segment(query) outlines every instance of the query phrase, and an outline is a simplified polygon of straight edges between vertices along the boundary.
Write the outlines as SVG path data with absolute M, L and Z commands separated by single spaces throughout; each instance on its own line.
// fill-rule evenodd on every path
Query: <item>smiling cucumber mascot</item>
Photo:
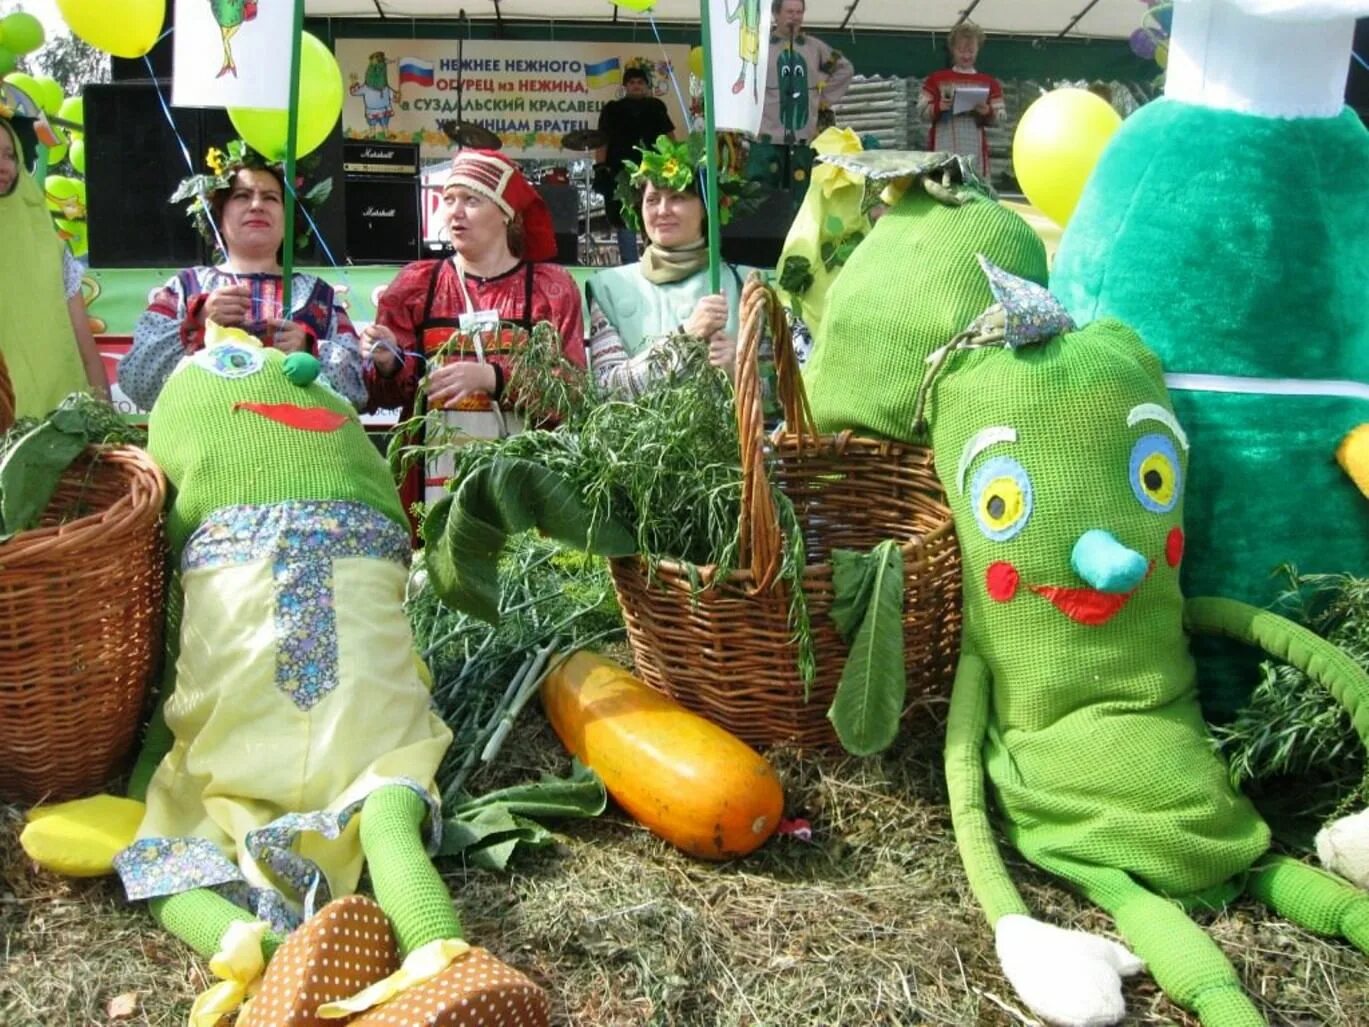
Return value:
M 1187 633 L 1231 637 L 1295 665 L 1333 692 L 1353 717 L 1362 738 L 1369 734 L 1369 677 L 1353 660 L 1300 626 L 1230 598 L 1185 599 L 1178 583 L 1193 542 L 1185 527 L 1184 503 L 1194 442 L 1170 404 L 1157 357 L 1122 323 L 1106 319 L 1077 330 L 1045 290 L 993 271 L 998 307 L 934 356 L 927 409 L 938 476 L 946 487 L 963 558 L 964 629 L 947 728 L 946 772 L 955 834 L 972 890 L 990 921 L 1004 972 L 1028 1006 L 1053 1025 L 1113 1024 L 1125 1015 L 1120 978 L 1146 967 L 1172 1000 L 1195 1013 L 1206 1027 L 1255 1027 L 1266 1022 L 1220 949 L 1187 915 L 1249 894 L 1311 932 L 1343 938 L 1369 953 L 1369 894 L 1331 873 L 1269 851 L 1270 832 L 1252 804 L 1235 789 L 1204 721 Z M 1029 861 L 1071 884 L 1112 916 L 1127 945 L 1036 921 L 1009 877 L 989 821 L 989 795 L 996 801 L 1007 840 Z
M 475 1024 L 496 1000 L 515 1024 L 546 1023 L 546 997 L 530 980 L 464 941 L 450 895 L 430 860 L 441 824 L 434 776 L 451 738 L 417 672 L 403 601 L 410 555 L 406 520 L 385 463 L 368 439 L 350 404 L 322 381 L 314 357 L 264 348 L 242 332 L 211 327 L 209 346 L 183 360 L 150 412 L 149 449 L 173 487 L 166 528 L 182 589 L 174 684 L 163 710 L 166 733 L 150 742 L 151 776 L 137 836 L 113 861 L 131 899 L 148 899 L 155 919 L 206 957 L 219 982 L 199 999 L 190 1017 L 193 1027 L 215 1024 L 252 995 L 238 1027 L 332 1022 Z M 365 862 L 378 902 L 353 894 Z
M 1098 162 L 1064 232 L 1051 276 L 1051 288 L 1079 322 L 1115 316 L 1134 328 L 1163 361 L 1176 412 L 1193 440 L 1191 557 L 1185 561 L 1184 585 L 1190 593 L 1236 595 L 1263 606 L 1273 601 L 1285 583 L 1277 568 L 1289 563 L 1302 573 L 1369 573 L 1369 446 L 1350 434 L 1369 419 L 1369 131 L 1343 102 L 1356 16 L 1369 14 L 1367 0 L 1175 0 L 1165 96 L 1142 107 L 1122 124 Z M 1245 702 L 1259 674 L 1227 653 L 1205 677 L 1204 699 L 1216 713 L 1229 714 Z

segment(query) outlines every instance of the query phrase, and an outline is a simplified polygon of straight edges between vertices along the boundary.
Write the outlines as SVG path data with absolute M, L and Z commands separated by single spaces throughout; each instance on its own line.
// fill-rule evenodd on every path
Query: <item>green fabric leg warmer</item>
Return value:
M 1248 891 L 1275 911 L 1310 931 L 1323 936 L 1344 937 L 1363 952 L 1369 953 L 1369 895 L 1343 880 L 1320 869 L 1285 856 L 1269 855 L 1252 869 Z
M 1079 866 L 1068 875 L 1090 899 L 1113 916 L 1119 931 L 1136 954 L 1146 961 L 1150 973 L 1172 1001 L 1196 1013 L 1205 1027 L 1265 1027 L 1267 1022 L 1244 991 L 1235 970 L 1213 940 L 1176 903 L 1146 890 L 1123 871 Z
M 377 901 L 392 922 L 402 956 L 434 940 L 461 937 L 461 927 L 450 894 L 424 849 L 421 836 L 421 826 L 429 811 L 422 798 L 408 788 L 395 786 L 379 789 L 366 799 L 361 816 L 361 840 Z
M 153 917 L 162 927 L 182 940 L 207 960 L 217 953 L 224 933 L 233 922 L 253 922 L 257 919 L 245 910 L 209 889 L 199 888 L 184 892 L 152 899 L 149 904 Z M 268 962 L 283 939 L 268 930 L 262 941 L 263 956 Z

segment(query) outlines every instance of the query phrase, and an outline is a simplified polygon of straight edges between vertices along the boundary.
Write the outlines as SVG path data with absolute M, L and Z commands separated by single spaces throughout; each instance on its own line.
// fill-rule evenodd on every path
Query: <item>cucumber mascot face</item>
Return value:
M 1175 3 L 1166 95 L 1125 120 L 1097 165 L 1063 236 L 1050 286 L 1080 322 L 1111 315 L 1134 327 L 1164 361 L 1176 410 L 1192 436 L 1191 547 L 1183 578 L 1188 593 L 1238 595 L 1264 605 L 1282 588 L 1275 569 L 1288 562 L 1301 571 L 1369 575 L 1369 503 L 1334 460 L 1342 439 L 1369 416 L 1369 132 L 1342 100 L 1356 15 L 1369 13 L 1365 0 L 1272 3 L 1268 0 L 1181 0 Z M 1228 655 L 1221 662 L 1217 688 L 1205 681 L 1205 698 L 1221 713 L 1237 708 L 1259 676 Z M 1350 470 L 1355 447 L 1345 447 L 1341 459 Z
M 1107 320 L 1049 335 L 1062 322 L 1048 295 L 1022 281 L 1008 290 L 1036 298 L 1026 314 L 1008 312 L 1003 329 L 981 325 L 938 356 L 930 386 L 931 441 L 953 513 L 963 556 L 964 636 L 948 726 L 946 768 L 955 832 L 972 888 L 994 927 L 1004 971 L 1027 1003 L 1051 1023 L 1104 1024 L 1124 1016 L 1119 976 L 1140 970 L 1141 962 L 1115 942 L 1054 928 L 1032 919 L 1004 867 L 987 817 L 986 780 L 994 792 L 1007 839 L 1030 861 L 1069 882 L 1114 917 L 1118 930 L 1173 1000 L 1196 1012 L 1208 1027 L 1264 1023 L 1223 954 L 1184 910 L 1217 907 L 1245 889 L 1291 919 L 1369 950 L 1369 896 L 1345 881 L 1287 857 L 1268 854 L 1269 831 L 1250 802 L 1234 790 L 1202 716 L 1185 632 L 1221 632 L 1307 666 L 1354 711 L 1369 711 L 1369 678 L 1352 660 L 1300 627 L 1231 599 L 1183 600 L 1179 572 L 1191 549 L 1183 515 L 1193 441 L 1171 407 L 1157 358 L 1122 323 Z
M 809 70 L 802 53 L 789 49 L 781 49 L 776 59 L 776 68 L 779 76 L 780 116 L 781 125 L 789 132 L 801 132 L 806 128 L 809 116 Z

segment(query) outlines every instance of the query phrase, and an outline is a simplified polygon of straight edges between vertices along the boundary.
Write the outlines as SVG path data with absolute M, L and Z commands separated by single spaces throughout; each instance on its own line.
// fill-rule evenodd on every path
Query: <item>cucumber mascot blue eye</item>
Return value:
M 1231 599 L 1184 600 L 1179 577 L 1189 549 L 1183 510 L 1196 442 L 1170 404 L 1159 361 L 1123 323 L 1105 319 L 1075 330 L 1045 291 L 992 273 L 1003 306 L 933 358 L 927 407 L 938 474 L 947 491 L 962 552 L 965 631 L 948 720 L 946 770 L 955 833 L 972 889 L 992 925 L 1005 973 L 1028 1005 L 1051 1024 L 1113 1024 L 1124 1016 L 1120 978 L 1146 967 L 1172 1000 L 1196 1013 L 1206 1027 L 1240 1027 L 1265 1023 L 1225 956 L 1187 912 L 1218 907 L 1245 891 L 1311 931 L 1346 938 L 1369 953 L 1369 895 L 1339 877 L 1269 850 L 1269 831 L 1252 804 L 1235 789 L 1204 722 L 1187 634 L 1221 634 L 1295 663 L 1338 696 L 1364 732 L 1369 714 L 1369 677 L 1351 658 L 1299 626 Z M 1128 946 L 1033 920 L 1003 862 L 987 816 L 991 790 L 1008 841 L 1031 862 L 1068 882 L 1111 915 Z

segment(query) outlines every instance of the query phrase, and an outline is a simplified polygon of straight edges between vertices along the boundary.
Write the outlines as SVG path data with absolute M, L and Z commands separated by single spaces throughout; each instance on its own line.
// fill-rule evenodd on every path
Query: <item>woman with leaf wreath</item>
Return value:
M 290 312 L 282 309 L 284 286 L 282 258 L 286 188 L 281 167 L 271 164 L 240 140 L 233 140 L 224 152 L 211 148 L 206 157 L 209 172 L 182 181 L 171 202 L 189 201 L 188 212 L 203 237 L 224 252 L 220 264 L 183 269 L 156 293 L 135 325 L 132 348 L 120 365 L 119 386 L 141 408 L 149 411 L 167 380 L 185 356 L 203 348 L 207 322 L 242 329 L 283 353 L 305 352 L 319 359 L 325 381 L 358 409 L 366 408 L 368 394 L 356 332 L 331 286 L 316 275 L 293 273 Z M 297 182 L 297 199 L 304 207 L 324 202 L 332 185 L 329 179 L 306 188 Z
M 590 314 L 589 362 L 601 393 L 634 398 L 668 368 L 663 357 L 669 339 L 683 334 L 707 343 L 710 363 L 734 377 L 741 286 L 748 268 L 726 264 L 719 293 L 710 291 L 706 211 L 697 178 L 702 172 L 704 141 L 697 133 L 682 143 L 661 135 L 652 149 L 641 149 L 641 163 L 625 162 L 617 195 L 628 223 L 643 229 L 649 242 L 639 262 L 597 272 L 585 285 Z M 725 225 L 740 206 L 751 202 L 751 186 L 733 174 L 720 175 L 719 217 Z

